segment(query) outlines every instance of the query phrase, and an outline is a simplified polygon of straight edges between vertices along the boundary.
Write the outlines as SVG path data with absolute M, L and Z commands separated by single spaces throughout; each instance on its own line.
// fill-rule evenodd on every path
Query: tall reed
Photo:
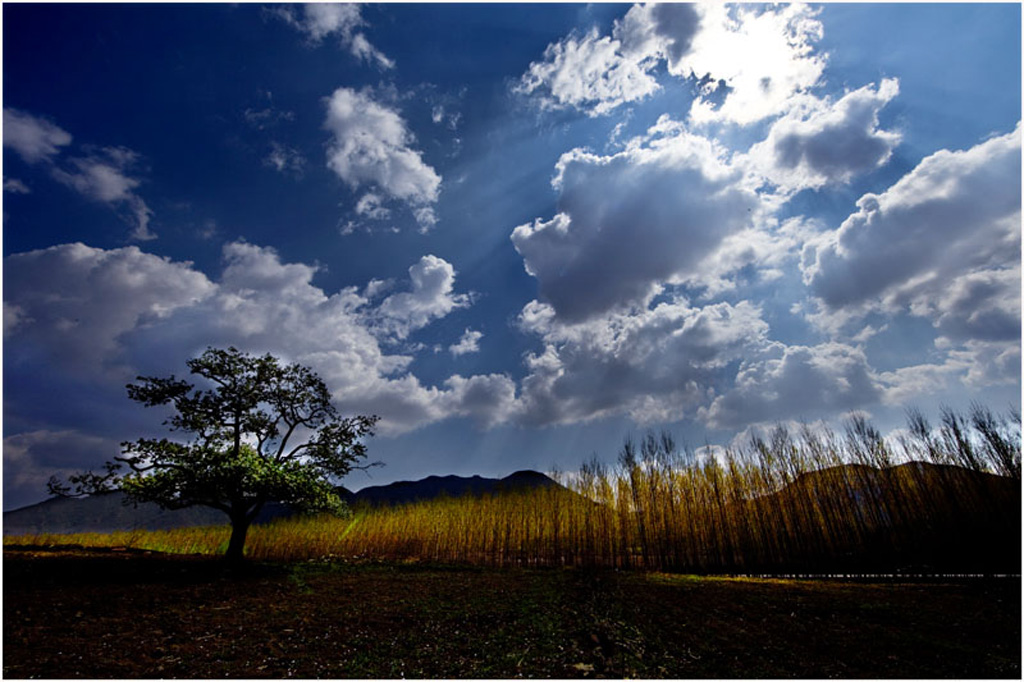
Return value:
M 288 560 L 330 557 L 455 562 L 500 566 L 598 566 L 701 572 L 844 571 L 915 569 L 1020 571 L 1020 415 L 1016 410 L 1003 417 L 975 404 L 967 417 L 944 408 L 939 428 L 934 430 L 919 411 L 907 411 L 907 429 L 891 444 L 862 416 L 850 416 L 842 433 L 802 425 L 795 433 L 781 425 L 739 447 L 697 452 L 678 447 L 668 433 L 624 442 L 614 467 L 591 458 L 572 476 L 556 475 L 562 484 L 474 497 L 442 498 L 396 507 L 357 506 L 348 517 L 291 518 L 251 529 L 246 554 L 257 559 Z M 164 551 L 218 553 L 228 538 L 227 528 L 188 528 L 179 530 L 102 535 L 5 538 L 5 543 L 119 545 Z

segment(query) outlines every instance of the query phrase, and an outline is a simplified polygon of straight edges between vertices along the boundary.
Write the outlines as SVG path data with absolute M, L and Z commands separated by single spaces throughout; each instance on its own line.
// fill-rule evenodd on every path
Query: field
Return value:
M 831 677 L 1020 678 L 1020 578 L 860 581 L 745 579 L 598 569 L 499 569 L 388 562 L 251 564 L 242 575 L 232 574 L 215 558 L 150 553 L 8 549 L 4 553 L 4 677 L 140 677 L 239 678 L 557 677 L 750 678 Z
M 701 455 L 677 447 L 670 437 L 649 435 L 636 444 L 626 441 L 614 469 L 592 461 L 572 475 L 555 475 L 562 483 L 475 497 L 441 498 L 395 507 L 357 507 L 349 516 L 294 517 L 251 529 L 246 546 L 247 556 L 258 560 L 301 561 L 332 558 L 424 561 L 506 567 L 573 566 L 703 573 L 856 573 L 864 572 L 1020 574 L 1021 503 L 1019 414 L 1000 419 L 978 406 L 969 418 L 945 411 L 941 428 L 934 432 L 921 416 L 912 414 L 906 436 L 893 448 L 864 419 L 852 419 L 843 435 L 807 427 L 794 434 L 781 427 L 747 447 Z M 4 542 L 40 546 L 72 544 L 206 554 L 223 553 L 230 533 L 227 526 L 89 535 L 6 537 Z
M 896 449 L 862 419 L 853 418 L 843 435 L 807 428 L 793 435 L 781 427 L 743 449 L 697 454 L 677 448 L 667 435 L 625 443 L 614 469 L 592 462 L 554 484 L 483 495 L 433 499 L 396 507 L 358 507 L 346 516 L 294 517 L 251 528 L 242 567 L 221 560 L 231 530 L 226 526 L 95 534 L 4 537 L 4 676 L 9 677 L 487 677 L 819 678 L 828 677 L 1020 678 L 1021 672 L 1021 506 L 1019 414 L 1000 419 L 977 407 L 968 419 L 947 411 L 937 432 L 915 414 Z

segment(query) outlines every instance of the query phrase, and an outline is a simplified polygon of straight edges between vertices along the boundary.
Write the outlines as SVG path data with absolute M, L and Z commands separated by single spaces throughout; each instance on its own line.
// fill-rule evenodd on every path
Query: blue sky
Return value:
M 213 344 L 275 354 L 318 370 L 342 411 L 383 417 L 369 453 L 387 466 L 346 480 L 352 488 L 438 473 L 504 475 L 523 468 L 571 470 L 593 455 L 612 463 L 624 436 L 664 427 L 692 446 L 742 442 L 753 429 L 800 420 L 837 422 L 852 411 L 866 412 L 884 432 L 901 427 L 905 408 L 965 407 L 977 399 L 1000 411 L 1020 400 L 1021 10 L 1018 4 L 636 5 L 535 4 L 231 5 L 3 5 L 4 509 L 42 500 L 48 476 L 101 465 L 124 440 L 161 433 L 162 414 L 129 403 L 123 385 L 138 375 L 183 374 L 185 360 Z

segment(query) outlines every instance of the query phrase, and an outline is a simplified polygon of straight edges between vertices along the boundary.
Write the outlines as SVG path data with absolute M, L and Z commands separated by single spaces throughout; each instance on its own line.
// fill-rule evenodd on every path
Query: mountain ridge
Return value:
M 196 506 L 178 510 L 164 510 L 154 503 L 132 504 L 119 492 L 80 498 L 54 498 L 3 513 L 3 536 L 50 533 L 54 534 L 143 530 L 161 530 L 182 527 L 226 524 L 227 520 L 223 512 L 207 507 Z M 451 497 L 491 494 L 502 491 L 543 486 L 558 486 L 556 482 L 542 473 L 531 470 L 519 470 L 501 479 L 478 476 L 434 475 L 411 481 L 398 481 L 388 484 L 365 487 L 353 493 L 340 485 L 337 490 L 342 499 L 351 506 L 364 503 L 374 506 L 405 504 L 433 499 L 443 495 Z M 296 513 L 284 504 L 272 501 L 266 505 L 254 523 L 264 523 Z

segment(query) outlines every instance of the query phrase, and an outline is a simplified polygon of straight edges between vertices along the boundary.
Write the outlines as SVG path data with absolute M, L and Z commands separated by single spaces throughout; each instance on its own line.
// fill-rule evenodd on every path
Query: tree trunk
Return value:
M 238 565 L 243 561 L 244 555 L 244 548 L 246 537 L 251 521 L 244 514 L 237 517 L 232 517 L 232 530 L 229 543 L 225 557 L 228 562 L 233 565 Z

